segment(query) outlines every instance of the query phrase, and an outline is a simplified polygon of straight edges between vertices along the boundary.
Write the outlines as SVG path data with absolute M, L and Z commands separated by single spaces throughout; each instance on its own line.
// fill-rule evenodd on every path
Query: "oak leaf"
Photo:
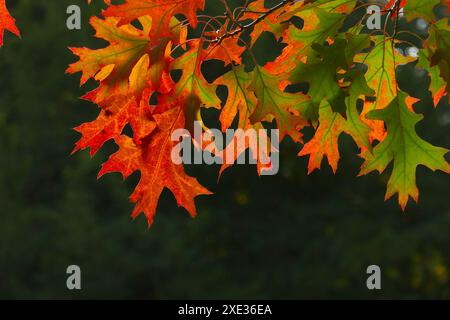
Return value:
M 3 44 L 3 39 L 4 31 L 7 30 L 20 37 L 20 32 L 15 23 L 15 19 L 11 16 L 6 6 L 5 0 L 0 0 L 0 48 Z
M 157 127 L 141 145 L 136 145 L 132 139 L 123 135 L 116 139 L 119 149 L 102 167 L 99 176 L 112 172 L 119 172 L 126 178 L 136 171 L 140 171 L 141 175 L 140 181 L 130 198 L 136 205 L 131 217 L 137 217 L 142 211 L 146 215 L 149 225 L 153 224 L 153 219 L 159 199 L 163 190 L 167 188 L 172 192 L 179 206 L 184 207 L 194 218 L 197 213 L 194 198 L 200 195 L 210 195 L 210 191 L 200 185 L 195 178 L 189 176 L 184 172 L 183 165 L 173 163 L 171 155 L 174 143 L 171 139 L 172 131 L 184 127 L 184 114 L 182 108 L 172 108 L 162 113 L 154 115 Z

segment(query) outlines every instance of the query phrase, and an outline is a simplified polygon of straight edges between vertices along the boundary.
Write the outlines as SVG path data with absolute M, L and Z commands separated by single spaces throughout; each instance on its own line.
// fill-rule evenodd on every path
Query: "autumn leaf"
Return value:
M 201 66 L 207 57 L 206 52 L 203 47 L 203 41 L 199 41 L 193 41 L 189 43 L 190 48 L 183 55 L 172 62 L 169 67 L 170 71 L 177 70 L 183 71 L 181 77 L 177 82 L 172 84 L 172 90 L 166 94 L 160 95 L 158 99 L 160 106 L 168 107 L 173 106 L 179 106 L 183 109 L 185 120 L 185 126 L 192 134 L 194 129 L 194 121 L 202 122 L 200 111 L 200 107 L 209 107 L 220 108 L 220 100 L 216 94 L 216 85 L 208 83 L 201 72 Z
M 399 202 L 404 210 L 410 196 L 417 202 L 418 201 L 419 193 L 416 183 L 416 170 L 419 165 L 423 165 L 434 171 L 440 170 L 450 174 L 450 166 L 447 162 L 444 157 L 448 150 L 434 146 L 420 138 L 415 131 L 415 127 L 418 122 L 423 119 L 423 116 L 415 113 L 407 106 L 407 95 L 400 91 L 398 95 L 385 109 L 379 110 L 374 110 L 367 115 L 369 119 L 381 120 L 385 122 L 387 126 L 387 135 L 386 139 L 374 148 L 373 153 L 367 152 L 363 155 L 365 162 L 362 167 L 361 174 L 366 174 L 375 170 L 383 172 L 392 161 L 394 163 L 393 170 L 387 186 L 386 200 L 398 192 Z
M 92 156 L 107 141 L 120 135 L 123 129 L 128 124 L 132 125 L 135 135 L 135 141 L 138 142 L 152 131 L 155 126 L 148 104 L 149 97 L 155 92 L 164 92 L 169 91 L 169 64 L 171 60 L 167 51 L 171 41 L 177 42 L 182 41 L 182 33 L 179 28 L 171 37 L 161 38 L 159 42 L 155 42 L 147 35 L 151 27 L 151 21 L 147 18 L 141 18 L 142 31 L 131 25 L 117 26 L 118 19 L 114 18 L 101 19 L 92 18 L 91 23 L 96 31 L 96 37 L 106 40 L 111 44 L 107 48 L 93 50 L 86 48 L 71 48 L 72 52 L 79 56 L 80 60 L 69 66 L 67 73 L 82 72 L 81 85 L 93 77 L 101 83 L 98 88 L 88 93 L 84 98 L 99 105 L 101 109 L 100 116 L 94 121 L 80 126 L 75 129 L 82 134 L 82 138 L 77 144 L 74 151 L 90 148 Z
M 190 177 L 184 172 L 183 165 L 174 164 L 171 159 L 171 155 L 174 143 L 171 139 L 171 135 L 174 129 L 183 128 L 184 124 L 183 112 L 181 108 L 172 108 L 163 113 L 154 115 L 158 128 L 140 146 L 136 145 L 132 139 L 126 136 L 120 136 L 115 140 L 119 147 L 119 151 L 111 157 L 102 167 L 99 176 L 112 172 L 120 172 L 125 179 L 135 171 L 141 171 L 141 180 L 130 198 L 136 205 L 132 215 L 133 219 L 143 212 L 146 216 L 150 226 L 152 224 L 159 198 L 163 190 L 167 188 L 172 192 L 179 206 L 184 207 L 194 218 L 197 213 L 194 198 L 198 196 L 212 194 L 208 190 L 200 185 L 195 178 Z
M 296 16 L 304 19 L 305 23 L 301 30 L 291 24 L 283 36 L 283 42 L 287 44 L 282 53 L 274 62 L 267 65 L 267 69 L 274 73 L 278 73 L 289 72 L 296 68 L 299 61 L 305 62 L 310 53 L 313 51 L 312 46 L 313 43 L 322 44 L 330 37 L 335 35 L 343 23 L 345 16 L 338 13 L 331 13 L 317 7 L 310 9 L 300 11 Z
M 238 141 L 249 130 L 255 130 L 260 133 L 264 131 L 264 127 L 261 122 L 251 123 L 250 117 L 254 112 L 258 102 L 254 92 L 248 90 L 252 83 L 251 75 L 246 72 L 242 65 L 234 68 L 216 80 L 217 84 L 226 86 L 228 90 L 228 97 L 220 115 L 220 121 L 224 132 L 231 127 L 235 118 L 238 117 L 238 121 L 237 128 L 243 130 L 237 132 L 229 144 L 224 150 L 224 160 L 220 170 L 220 175 L 235 162 L 247 149 L 251 149 L 251 154 L 257 163 L 257 168 L 259 173 L 270 167 L 270 155 L 271 145 L 270 138 L 265 134 L 256 136 L 251 136 L 246 139 L 244 144 L 239 144 Z M 227 158 L 227 154 L 232 154 L 232 159 Z M 265 149 L 261 151 L 260 147 L 265 145 Z
M 228 128 L 230 128 L 237 114 L 239 113 L 238 127 L 243 128 L 250 122 L 249 118 L 254 111 L 257 103 L 257 99 L 254 92 L 248 90 L 252 81 L 251 75 L 245 71 L 243 66 L 235 67 L 215 81 L 216 84 L 226 86 L 228 90 L 228 98 L 225 105 L 222 109 L 220 117 L 220 121 L 222 125 L 222 130 L 224 131 Z
M 300 115 L 304 110 L 309 102 L 309 97 L 300 93 L 295 94 L 283 92 L 279 86 L 281 76 L 276 76 L 271 74 L 263 68 L 257 66 L 252 73 L 252 81 L 249 86 L 249 90 L 253 91 L 257 99 L 257 105 L 249 120 L 253 123 L 264 121 L 276 120 L 277 126 L 280 131 L 280 140 L 289 135 L 295 141 L 300 142 L 302 135 L 299 130 L 307 124 L 306 120 Z
M 18 28 L 16 27 L 14 17 L 13 19 L 6 6 L 5 0 L 0 0 L 0 48 L 3 44 L 3 39 L 4 31 L 7 30 L 20 37 L 20 32 Z
M 417 66 L 427 71 L 430 77 L 430 84 L 429 89 L 433 98 L 433 101 L 435 108 L 441 100 L 443 96 L 448 95 L 447 82 L 441 78 L 439 66 L 432 66 L 430 61 L 431 57 L 429 56 L 430 52 L 421 50 L 419 53 L 419 60 Z
M 346 133 L 351 136 L 362 150 L 371 150 L 371 145 L 369 139 L 370 128 L 362 121 L 361 116 L 358 112 L 357 105 L 359 99 L 373 94 L 372 90 L 368 87 L 362 74 L 358 73 L 349 88 L 348 96 L 344 99 L 347 109 L 345 118 L 339 113 L 333 111 L 330 104 L 325 101 L 322 102 L 319 110 L 319 125 L 313 138 L 307 143 L 304 146 L 298 155 L 303 156 L 309 155 L 308 174 L 312 173 L 315 169 L 320 169 L 323 158 L 326 156 L 331 167 L 334 173 L 336 173 L 340 156 L 338 142 L 339 137 L 342 133 Z
M 442 87 L 445 86 L 445 91 L 450 102 L 450 89 L 448 83 L 450 79 L 450 29 L 445 18 L 442 20 L 435 24 L 432 29 L 427 45 L 429 50 L 428 52 L 428 56 L 431 68 L 430 73 L 439 70 L 440 80 L 435 76 L 432 82 L 433 87 L 430 89 L 435 91 L 435 102 L 439 98 L 442 93 Z M 441 89 L 435 90 L 441 83 Z M 445 84 L 441 82 L 444 80 Z M 438 85 L 434 82 L 440 83 Z
M 364 77 L 359 70 L 355 75 L 353 75 L 351 83 L 348 89 L 348 93 L 345 98 L 346 110 L 346 132 L 351 136 L 362 151 L 371 151 L 372 149 L 370 138 L 371 129 L 367 124 L 363 115 L 358 112 L 358 103 L 363 101 L 367 97 L 373 97 L 374 92 L 367 84 L 365 77 Z
M 140 87 L 150 87 L 154 90 L 165 90 L 164 86 L 165 82 L 160 79 L 169 77 L 164 72 L 168 72 L 168 65 L 171 59 L 167 51 L 171 42 L 178 43 L 184 41 L 184 34 L 181 27 L 175 28 L 173 34 L 156 39 L 149 37 L 148 33 L 152 26 L 151 20 L 145 17 L 140 19 L 143 29 L 141 30 L 131 25 L 117 26 L 118 20 L 114 18 L 108 18 L 104 20 L 95 17 L 91 19 L 91 24 L 96 31 L 96 37 L 107 41 L 111 44 L 105 48 L 93 50 L 86 48 L 69 48 L 81 59 L 68 67 L 67 73 L 82 72 L 81 82 L 82 86 L 87 80 L 96 76 L 100 83 L 99 87 L 85 96 L 85 98 L 99 105 L 106 103 L 115 96 L 128 94 L 129 86 L 129 79 L 134 67 L 144 55 L 148 55 L 150 62 L 147 69 L 139 69 L 143 73 L 138 75 L 140 80 L 145 82 Z M 178 22 L 174 19 L 172 23 L 175 27 Z
M 179 14 L 186 16 L 192 26 L 195 28 L 197 24 L 197 10 L 204 10 L 204 0 L 126 0 L 124 4 L 111 6 L 102 13 L 106 17 L 118 17 L 120 25 L 128 24 L 134 20 L 145 16 L 149 16 L 155 26 L 151 30 L 152 34 L 159 34 L 167 32 L 170 28 L 169 25 L 172 18 Z
M 401 55 L 395 48 L 395 42 L 382 36 L 372 36 L 373 46 L 372 50 L 368 53 L 361 53 L 357 55 L 355 61 L 366 65 L 368 69 L 365 75 L 369 87 L 375 91 L 375 101 L 369 100 L 365 101 L 362 115 L 365 119 L 366 114 L 373 110 L 386 108 L 397 96 L 398 83 L 396 76 L 396 72 L 398 65 L 405 64 L 414 61 L 414 58 Z M 383 122 L 371 119 L 364 120 L 371 129 L 370 140 L 382 141 L 385 136 L 385 130 Z
M 333 172 L 337 172 L 339 158 L 338 139 L 341 134 L 346 130 L 346 121 L 339 113 L 333 112 L 329 103 L 323 102 L 319 112 L 319 122 L 320 124 L 312 140 L 305 144 L 299 154 L 301 156 L 310 155 L 308 167 L 308 173 L 312 173 L 316 169 L 320 168 L 324 156 L 326 156 Z

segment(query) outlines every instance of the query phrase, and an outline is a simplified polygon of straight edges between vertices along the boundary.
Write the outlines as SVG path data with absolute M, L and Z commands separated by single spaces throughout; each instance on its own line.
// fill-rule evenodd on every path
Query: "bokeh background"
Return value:
M 96 117 L 97 107 L 77 97 L 95 86 L 93 82 L 79 89 L 79 75 L 69 76 L 64 73 L 68 64 L 76 60 L 68 50 L 68 46 L 97 46 L 102 43 L 92 38 L 93 30 L 88 24 L 89 16 L 100 13 L 100 5 L 88 7 L 82 0 L 9 0 L 8 4 L 22 32 L 22 41 L 7 34 L 4 47 L 0 49 L 0 298 L 138 298 L 142 299 L 193 298 L 450 298 L 450 225 L 449 176 L 420 168 L 418 175 L 421 197 L 419 205 L 410 203 L 404 214 L 394 200 L 383 201 L 388 174 L 356 177 L 362 161 L 356 155 L 358 150 L 348 137 L 342 137 L 340 170 L 335 176 L 325 163 L 321 171 L 307 176 L 307 158 L 296 157 L 299 147 L 287 141 L 282 145 L 280 174 L 273 177 L 258 177 L 254 166 L 234 166 L 217 182 L 218 166 L 188 168 L 202 183 L 215 192 L 214 196 L 197 198 L 199 216 L 192 220 L 185 211 L 178 208 L 170 192 L 164 191 L 153 226 L 149 230 L 144 216 L 132 221 L 129 215 L 133 207 L 127 200 L 139 178 L 136 174 L 125 184 L 117 173 L 96 181 L 97 170 L 115 148 L 111 142 L 92 160 L 86 151 L 69 156 L 79 134 L 70 129 Z M 427 89 L 427 76 L 408 66 L 400 70 L 401 86 L 425 102 L 418 108 L 428 116 L 418 126 L 420 135 L 435 144 L 450 148 L 450 107 L 443 103 L 434 111 Z M 272 59 L 282 49 L 266 34 L 256 45 L 256 53 L 262 62 Z M 71 4 L 80 4 L 83 14 L 82 31 L 69 31 L 66 27 L 66 7 Z M 383 273 L 381 292 L 366 289 L 366 267 L 372 264 L 380 265 Z M 73 263 L 82 268 L 82 291 L 69 291 L 66 287 L 66 267 Z M 221 9 L 211 6 L 207 9 L 219 13 Z

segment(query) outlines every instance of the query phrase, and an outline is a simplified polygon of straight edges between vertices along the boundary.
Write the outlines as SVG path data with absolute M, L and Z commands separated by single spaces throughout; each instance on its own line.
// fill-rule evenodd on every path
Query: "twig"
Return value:
M 259 23 L 265 19 L 274 12 L 283 7 L 287 5 L 295 2 L 297 0 L 283 0 L 283 1 L 273 7 L 269 9 L 250 23 L 246 25 L 238 25 L 238 28 L 227 32 L 213 41 L 214 42 L 218 44 L 220 44 L 227 38 L 233 37 L 241 33 L 246 30 L 251 28 Z

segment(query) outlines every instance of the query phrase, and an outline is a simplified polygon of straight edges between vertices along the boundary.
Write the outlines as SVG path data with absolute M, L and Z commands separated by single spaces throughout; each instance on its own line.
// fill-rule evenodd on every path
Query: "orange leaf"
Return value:
M 320 124 L 314 136 L 303 148 L 298 155 L 303 156 L 310 155 L 308 167 L 308 174 L 312 173 L 315 169 L 320 169 L 323 158 L 325 155 L 334 173 L 336 173 L 338 166 L 338 162 L 340 158 L 338 144 L 338 140 L 341 133 L 347 130 L 345 119 L 338 113 L 332 111 L 329 104 L 325 103 L 321 108 L 319 112 L 319 120 Z
M 196 179 L 189 176 L 184 172 L 183 166 L 172 163 L 171 155 L 174 144 L 171 140 L 173 130 L 184 127 L 184 116 L 181 108 L 172 108 L 161 114 L 154 115 L 158 128 L 139 146 L 134 143 L 132 139 L 126 136 L 121 136 L 115 140 L 119 147 L 119 151 L 111 157 L 102 167 L 99 176 L 112 172 L 120 172 L 125 178 L 135 171 L 141 171 L 141 180 L 130 198 L 136 205 L 132 215 L 133 219 L 144 211 L 150 226 L 152 224 L 158 201 L 163 190 L 167 188 L 173 193 L 178 204 L 186 209 L 193 218 L 197 214 L 194 198 L 200 195 L 208 195 L 212 193 L 199 184 Z
M 14 18 L 12 18 L 8 11 L 7 6 L 6 8 L 5 0 L 0 0 L 0 48 L 3 44 L 3 38 L 4 30 L 7 30 L 20 37 L 20 32 L 18 28 L 16 27 Z
M 120 18 L 119 25 L 127 24 L 138 18 L 145 16 L 149 16 L 155 25 L 155 28 L 151 29 L 153 34 L 166 32 L 170 29 L 169 26 L 170 20 L 176 15 L 181 14 L 186 16 L 192 26 L 195 28 L 197 24 L 197 10 L 204 10 L 204 0 L 126 0 L 125 4 L 111 6 L 102 13 L 106 17 L 116 17 Z

